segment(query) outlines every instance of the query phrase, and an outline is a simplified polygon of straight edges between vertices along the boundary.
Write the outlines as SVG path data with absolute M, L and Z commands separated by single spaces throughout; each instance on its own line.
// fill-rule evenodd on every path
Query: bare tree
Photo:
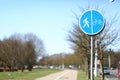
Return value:
M 43 56 L 44 54 L 45 56 L 45 52 L 44 45 L 41 39 L 39 39 L 36 35 L 29 33 L 30 34 L 26 34 L 24 37 L 26 44 L 26 51 L 28 55 L 27 54 L 27 62 L 28 68 L 31 72 L 31 69 L 33 65 L 34 63 L 35 65 L 35 63 L 39 57 Z M 31 59 L 32 57 L 32 61 Z M 29 53 L 30 54 L 28 54 L 28 53 Z
M 31 33 L 29 33 L 25 35 L 24 38 L 25 41 L 29 41 L 33 44 L 35 51 L 35 52 L 37 56 L 38 57 L 46 55 L 45 47 L 43 41 L 35 35 Z
M 81 54 L 80 57 L 84 57 L 84 61 L 85 59 L 87 63 L 87 72 L 89 75 L 88 74 L 88 79 L 90 79 L 90 71 L 89 71 L 90 69 L 89 64 L 90 66 L 89 62 L 90 64 L 90 36 L 87 35 L 82 32 L 79 26 L 79 16 L 76 16 L 76 18 L 77 22 L 73 23 L 73 29 L 69 31 L 68 40 L 69 41 L 72 43 L 72 49 L 73 49 L 75 53 L 77 53 Z M 99 37 L 97 36 L 100 40 L 99 43 L 99 48 L 98 46 L 99 52 L 99 58 L 101 63 L 100 67 L 101 65 L 102 73 L 102 80 L 104 80 L 103 64 L 102 61 L 103 63 L 103 55 L 104 51 L 107 47 L 108 46 L 112 44 L 117 40 L 119 36 L 117 35 L 119 35 L 117 31 L 116 32 L 115 27 L 113 27 L 115 23 L 116 25 L 119 24 L 115 22 L 117 22 L 116 15 L 114 15 L 116 16 L 111 19 L 110 20 L 106 19 L 105 28 L 102 32 L 102 33 L 99 34 Z M 80 6 L 80 9 L 81 13 L 82 13 L 87 10 L 89 9 L 93 9 L 93 8 L 89 6 L 85 8 L 81 8 Z M 99 10 L 99 7 L 95 7 L 95 9 Z M 95 35 L 94 38 L 94 42 L 96 38 L 96 37 Z M 109 38 L 105 38 L 107 37 L 109 36 Z
M 12 71 L 12 68 L 17 67 L 21 68 L 22 71 L 24 71 L 26 64 L 27 66 L 29 71 L 31 71 L 33 66 L 36 64 L 37 58 L 38 56 L 42 56 L 41 54 L 45 53 L 44 52 L 44 48 L 42 40 L 41 40 L 36 36 L 32 34 L 26 35 L 25 37 L 20 35 L 21 34 L 15 34 L 10 37 L 0 41 L 0 66 L 7 67 L 9 67 L 9 70 Z

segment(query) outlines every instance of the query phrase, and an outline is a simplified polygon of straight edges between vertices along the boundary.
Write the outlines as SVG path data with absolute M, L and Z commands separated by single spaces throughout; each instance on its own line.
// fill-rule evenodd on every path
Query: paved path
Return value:
M 117 75 L 117 70 L 111 70 L 110 73 L 110 75 L 105 75 L 105 80 L 118 80 Z
M 66 70 L 52 74 L 49 75 L 41 78 L 35 79 L 36 80 L 77 80 L 77 70 Z

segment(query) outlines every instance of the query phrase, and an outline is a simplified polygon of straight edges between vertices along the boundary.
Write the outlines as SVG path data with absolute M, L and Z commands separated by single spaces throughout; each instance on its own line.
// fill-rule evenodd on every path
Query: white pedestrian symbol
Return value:
M 83 21 L 84 25 L 83 28 L 85 28 L 87 26 L 89 29 L 89 24 L 87 16 Z

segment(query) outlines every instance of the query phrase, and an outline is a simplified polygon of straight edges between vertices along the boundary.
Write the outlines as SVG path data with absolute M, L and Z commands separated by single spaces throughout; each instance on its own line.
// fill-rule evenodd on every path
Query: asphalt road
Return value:
M 35 79 L 36 80 L 77 80 L 77 70 L 66 70 L 52 74 L 49 75 L 41 78 Z
M 118 80 L 117 75 L 117 70 L 111 70 L 110 73 L 110 75 L 105 75 L 105 80 Z

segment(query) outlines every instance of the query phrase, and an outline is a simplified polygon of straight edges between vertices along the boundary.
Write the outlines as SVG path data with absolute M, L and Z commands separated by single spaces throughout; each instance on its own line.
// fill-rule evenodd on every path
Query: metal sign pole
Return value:
M 95 10 L 89 10 L 84 13 L 83 14 L 80 19 L 80 27 L 83 32 L 89 35 L 91 35 L 91 64 L 90 68 L 91 66 L 90 80 L 93 80 L 93 76 L 94 78 L 93 73 L 93 35 L 95 35 L 99 33 L 103 30 L 104 26 L 104 21 L 105 23 L 104 18 L 101 13 Z
M 91 75 L 90 80 L 93 80 L 93 36 L 91 36 L 91 73 L 90 77 Z

